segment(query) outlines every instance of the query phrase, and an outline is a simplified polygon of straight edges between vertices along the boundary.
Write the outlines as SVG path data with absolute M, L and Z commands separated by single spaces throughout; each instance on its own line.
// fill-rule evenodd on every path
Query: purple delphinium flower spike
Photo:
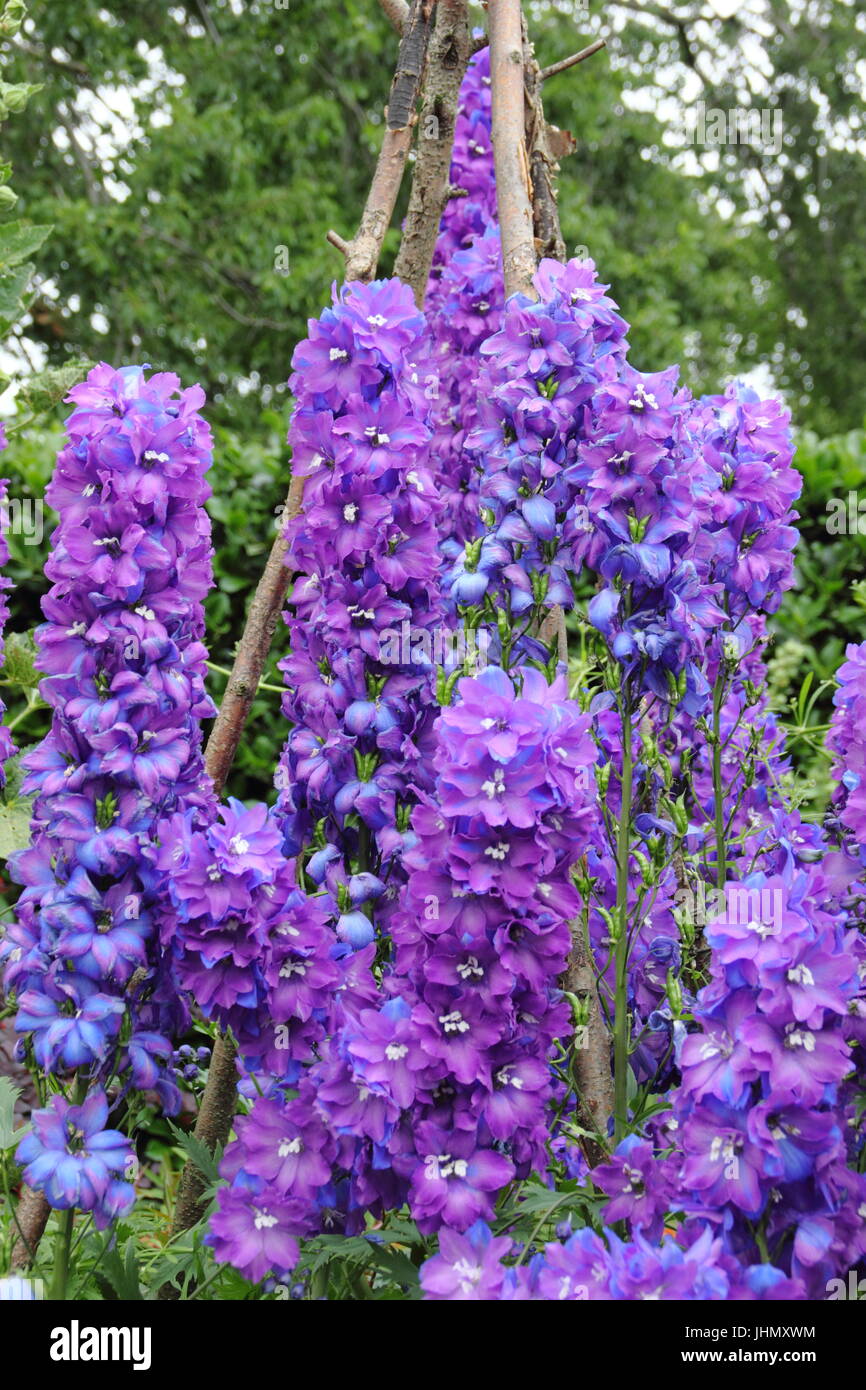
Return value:
M 169 1035 L 188 1018 L 161 947 L 155 919 L 161 895 L 150 860 L 158 818 L 182 809 L 202 815 L 214 798 L 203 768 L 200 721 L 214 712 L 204 687 L 205 664 L 203 600 L 212 581 L 206 474 L 211 462 L 211 432 L 199 412 L 205 396 L 199 387 L 182 390 L 175 375 L 100 364 L 68 395 L 74 409 L 67 422 L 68 443 L 59 455 L 46 500 L 61 515 L 45 570 L 53 585 L 42 606 L 46 621 L 36 632 L 42 694 L 53 710 L 50 734 L 24 758 L 25 790 L 35 791 L 32 846 L 12 859 L 10 871 L 23 888 L 3 949 L 6 989 L 17 993 L 19 1031 L 32 1035 L 35 1054 L 44 1070 L 106 1086 L 119 1077 L 127 1087 L 145 1076 L 171 1111 L 180 1098 L 165 1068 Z M 104 1215 L 123 1206 L 122 1194 L 103 1183 L 90 1205 Z M 52 1203 L 61 1190 L 54 1180 L 44 1190 Z

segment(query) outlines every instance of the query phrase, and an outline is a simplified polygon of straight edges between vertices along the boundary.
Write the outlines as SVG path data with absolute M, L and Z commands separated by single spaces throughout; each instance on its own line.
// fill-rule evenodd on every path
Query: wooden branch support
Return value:
M 609 1120 L 614 1110 L 614 1085 L 611 1064 L 611 1039 L 602 1015 L 593 959 L 585 943 L 582 921 L 578 918 L 571 925 L 572 944 L 563 985 L 565 990 L 583 1001 L 588 1020 L 581 1033 L 576 1034 L 572 1054 L 572 1070 L 577 1094 L 579 1114 L 586 1128 L 605 1136 Z M 607 1157 L 607 1149 L 595 1140 L 585 1140 L 583 1147 L 588 1161 L 592 1167 Z
M 505 297 L 520 292 L 536 298 L 532 280 L 536 269 L 530 172 L 525 139 L 524 58 L 521 7 L 520 0 L 490 0 L 488 11 L 490 42 L 490 63 L 492 94 L 492 139 L 495 165 L 497 204 L 502 245 Z
M 402 36 L 409 14 L 409 5 L 403 0 L 380 0 L 381 7 L 386 16 L 397 34 Z
M 11 1252 L 10 1267 L 12 1271 L 25 1269 L 32 1263 L 45 1230 L 51 1209 L 43 1193 L 22 1185 L 22 1191 L 15 1215 L 15 1222 L 18 1233 Z
M 245 628 L 239 644 L 217 717 L 212 728 L 205 753 L 205 766 L 218 794 L 222 791 L 233 762 L 244 726 L 253 702 L 285 600 L 290 575 L 285 563 L 286 545 L 285 526 L 300 513 L 305 479 L 293 478 L 282 514 L 280 527 L 248 612 Z
M 523 42 L 523 57 L 525 81 L 525 104 L 526 142 L 528 150 L 531 181 L 533 229 L 536 253 L 539 259 L 552 258 L 564 262 L 567 256 L 561 232 L 555 187 L 555 179 L 559 166 L 551 148 L 551 129 L 545 120 L 542 102 L 542 75 L 524 27 Z
M 537 253 L 564 261 L 565 256 L 554 186 L 557 164 L 551 149 L 552 128 L 545 123 L 541 94 L 542 78 L 523 24 L 519 0 L 489 0 L 494 155 L 506 295 L 521 291 L 536 297 L 532 283 Z M 601 1012 L 594 963 L 585 943 L 582 920 L 571 922 L 572 947 L 563 987 L 583 1000 L 590 1019 L 573 1053 L 573 1072 L 581 1111 L 590 1127 L 604 1135 L 614 1107 L 609 1035 Z M 558 607 L 548 611 L 538 633 L 548 644 L 556 637 L 560 660 L 567 662 L 567 637 L 564 612 Z M 605 1151 L 597 1144 L 588 1143 L 584 1149 L 591 1164 L 599 1161 Z
M 332 230 L 327 235 L 328 241 L 342 251 L 346 261 L 344 276 L 346 281 L 370 281 L 374 276 L 386 234 L 390 225 L 411 144 L 413 123 L 433 24 L 434 4 L 429 0 L 413 0 L 402 33 L 396 70 L 392 82 L 386 116 L 386 126 L 375 172 L 358 229 L 353 239 L 347 243 Z
M 394 265 L 394 275 L 411 286 L 417 305 L 422 308 L 432 264 L 441 217 L 449 197 L 465 196 L 465 190 L 450 187 L 449 177 L 459 92 L 471 53 L 471 38 L 466 0 L 439 0 L 424 81 L 412 188 L 399 251 Z

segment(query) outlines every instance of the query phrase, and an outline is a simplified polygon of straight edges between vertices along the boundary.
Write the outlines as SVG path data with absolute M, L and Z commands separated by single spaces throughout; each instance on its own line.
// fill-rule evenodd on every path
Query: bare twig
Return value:
M 203 1096 L 194 1131 L 195 1136 L 213 1153 L 228 1140 L 237 1104 L 237 1072 L 235 1061 L 237 1050 L 234 1041 L 226 1035 L 221 1035 L 216 1040 Z M 174 1237 L 196 1224 L 203 1214 L 202 1194 L 207 1186 L 207 1179 L 189 1159 L 180 1178 L 171 1235 Z M 179 1297 L 179 1288 L 167 1282 L 160 1289 L 159 1296 L 162 1301 L 171 1301 Z
M 423 88 L 417 147 L 411 194 L 398 255 L 395 262 L 394 275 L 410 285 L 419 308 L 423 304 L 443 209 L 451 196 L 465 196 L 465 190 L 454 189 L 448 184 L 459 93 L 470 55 L 471 39 L 466 0 L 439 0 Z
M 390 224 L 411 143 L 411 132 L 433 19 L 433 6 L 426 0 L 413 0 L 402 34 L 397 65 L 391 86 L 385 132 L 373 179 L 357 233 L 345 246 L 345 280 L 369 281 L 374 275 L 386 233 Z M 327 239 L 336 246 L 337 233 L 330 233 Z
M 565 261 L 565 247 L 561 232 L 555 187 L 555 176 L 559 167 L 551 149 L 550 135 L 551 129 L 545 120 L 542 101 L 542 75 L 524 27 L 524 46 L 523 53 L 525 96 L 525 134 L 531 177 L 533 230 L 537 257 L 541 258 L 550 257 L 561 261 Z
M 338 250 L 344 257 L 348 255 L 349 251 L 349 244 L 335 230 L 331 229 L 326 233 L 326 240 Z
M 492 92 L 492 131 L 498 212 L 502 245 L 505 296 L 520 292 L 534 297 L 532 278 L 536 269 L 529 164 L 525 142 L 523 45 L 520 0 L 493 0 L 489 7 L 490 61 Z
M 268 560 L 251 603 L 244 630 L 216 719 L 209 737 L 205 755 L 206 769 L 218 793 L 222 790 L 233 762 L 243 728 L 253 701 L 284 602 L 290 576 L 285 561 L 286 549 L 285 526 L 300 513 L 305 479 L 293 477 L 282 516 L 280 531 L 272 546 Z
M 390 92 L 387 114 L 387 126 L 389 130 L 402 130 L 409 126 L 413 119 L 425 66 L 435 7 L 431 0 L 414 0 L 402 34 L 397 65 Z
M 217 29 L 209 10 L 206 0 L 197 0 L 197 7 L 205 28 L 212 43 L 216 46 L 222 45 L 222 39 Z
M 218 308 L 236 322 L 246 327 L 266 329 L 273 332 L 285 333 L 289 331 L 289 325 L 285 322 L 281 322 L 270 318 L 247 315 L 236 309 L 218 294 L 214 292 L 214 301 Z
M 538 634 L 539 639 L 549 646 L 555 638 L 557 643 L 558 660 L 564 663 L 568 662 L 567 634 L 564 610 L 558 605 L 549 610 L 539 625 Z
M 546 81 L 551 77 L 570 68 L 592 56 L 606 46 L 606 39 L 601 38 L 577 53 L 547 67 L 540 71 L 540 82 Z

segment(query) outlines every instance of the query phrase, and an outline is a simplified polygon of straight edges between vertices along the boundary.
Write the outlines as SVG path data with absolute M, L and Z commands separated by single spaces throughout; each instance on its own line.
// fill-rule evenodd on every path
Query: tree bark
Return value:
M 284 603 L 290 576 L 285 564 L 286 544 L 285 527 L 301 510 L 304 478 L 293 478 L 282 517 L 282 522 L 248 612 L 245 626 L 219 710 L 206 746 L 205 765 L 217 793 L 222 791 L 234 759 L 243 729 L 257 689 Z
M 411 144 L 412 130 L 433 20 L 433 3 L 429 0 L 413 0 L 402 33 L 396 70 L 392 81 L 386 117 L 386 128 L 376 167 L 357 233 L 350 242 L 345 243 L 332 231 L 328 239 L 345 253 L 345 281 L 370 281 L 375 274 L 386 233 L 390 225 Z
M 405 0 L 380 0 L 381 7 L 398 36 L 402 34 L 409 14 L 409 6 Z
M 22 1185 L 22 1192 L 16 1211 L 16 1224 L 18 1233 L 11 1252 L 10 1268 L 14 1271 L 26 1268 L 32 1263 L 45 1230 L 51 1209 L 43 1193 Z
M 451 192 L 449 176 L 459 92 L 472 49 L 466 0 L 439 0 L 424 82 L 412 189 L 399 252 L 394 267 L 395 276 L 410 285 L 419 308 L 423 305 L 442 214 Z
M 231 1131 L 237 1100 L 236 1044 L 227 1034 L 217 1037 L 212 1056 L 207 1081 L 194 1131 L 195 1135 L 213 1154 L 220 1145 L 225 1145 Z M 204 1209 L 201 1198 L 206 1186 L 206 1178 L 191 1161 L 187 1161 L 180 1179 L 171 1234 L 172 1238 L 196 1224 L 202 1217 Z M 165 1284 L 160 1291 L 160 1299 L 176 1299 L 180 1293 L 172 1284 Z
M 586 1127 L 605 1137 L 609 1120 L 614 1111 L 614 1092 L 610 1048 L 610 1035 L 602 1017 L 592 954 L 587 950 L 581 919 L 571 922 L 572 945 L 564 981 L 565 990 L 583 1000 L 589 1019 L 582 1033 L 576 1034 L 572 1054 L 572 1068 L 581 1116 Z M 593 1139 L 584 1142 L 584 1152 L 593 1167 L 607 1156 L 607 1150 Z

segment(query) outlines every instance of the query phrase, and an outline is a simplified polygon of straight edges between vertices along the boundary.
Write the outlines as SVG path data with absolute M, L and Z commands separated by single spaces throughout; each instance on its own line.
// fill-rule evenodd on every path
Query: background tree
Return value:
M 132 0 L 83 0 L 73 9 L 35 0 L 21 37 L 6 41 L 11 71 L 18 80 L 44 84 L 7 140 L 10 156 L 29 171 L 22 212 L 57 229 L 25 336 L 57 363 L 73 354 L 117 360 L 141 356 L 203 381 L 218 419 L 254 427 L 285 379 L 291 349 L 341 265 L 320 234 L 323 224 L 349 230 L 357 219 L 375 149 L 386 91 L 383 63 L 394 41 L 387 20 L 372 0 L 325 8 L 308 0 L 202 0 L 143 7 Z M 607 52 L 548 81 L 544 97 L 551 120 L 576 134 L 577 152 L 563 162 L 560 182 L 563 229 L 570 247 L 585 244 L 632 313 L 635 355 L 651 369 L 681 358 L 699 389 L 712 389 L 730 373 L 767 362 L 796 407 L 798 421 L 825 432 L 862 423 L 864 329 L 858 307 L 866 280 L 866 253 L 855 218 L 866 194 L 861 77 L 857 67 L 864 21 L 853 0 L 818 0 L 796 7 L 777 0 L 711 0 L 670 6 L 618 2 L 601 7 L 549 0 L 533 6 L 533 30 L 542 66 L 571 52 L 600 32 L 608 36 Z M 701 100 L 708 108 L 779 111 L 785 140 L 780 153 L 760 143 L 694 146 L 681 133 Z M 382 263 L 387 272 L 397 243 L 393 230 Z

